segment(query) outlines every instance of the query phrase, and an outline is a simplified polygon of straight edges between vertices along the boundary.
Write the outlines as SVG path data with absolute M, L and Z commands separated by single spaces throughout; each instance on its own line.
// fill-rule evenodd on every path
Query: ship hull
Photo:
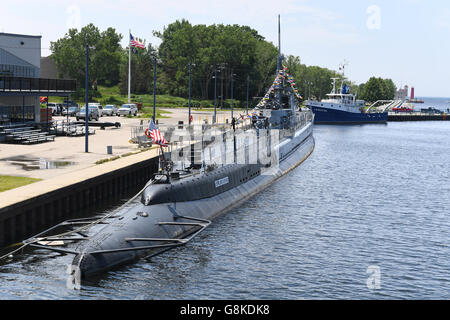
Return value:
M 153 239 L 183 239 L 195 233 L 199 228 L 188 224 L 198 219 L 197 221 L 212 220 L 218 216 L 241 204 L 302 163 L 314 150 L 313 126 L 311 122 L 289 138 L 282 141 L 279 146 L 280 157 L 278 165 L 267 168 L 259 175 L 225 192 L 220 193 L 212 197 L 191 201 L 161 203 L 153 205 L 144 205 L 138 199 L 117 213 L 118 218 L 104 227 L 92 237 L 90 241 L 81 245 L 78 249 L 82 253 L 76 256 L 72 264 L 78 268 L 82 278 L 88 278 L 120 265 L 132 262 L 139 258 L 156 255 L 174 246 L 167 241 L 157 241 Z M 133 248 L 145 246 L 156 248 L 137 250 L 128 250 Z M 108 252 L 100 253 L 103 251 L 114 250 L 118 249 L 125 251 Z M 141 241 L 150 237 L 153 241 Z M 138 241 L 129 241 L 129 239 L 142 239 Z
M 376 123 L 386 123 L 388 119 L 388 113 L 362 113 L 350 112 L 321 107 L 309 106 L 315 116 L 314 121 L 315 124 L 353 124 Z

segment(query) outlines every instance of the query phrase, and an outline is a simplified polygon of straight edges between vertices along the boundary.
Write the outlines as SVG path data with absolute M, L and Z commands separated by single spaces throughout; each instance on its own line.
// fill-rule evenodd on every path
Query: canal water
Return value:
M 66 285 L 66 267 L 71 261 L 70 257 L 53 254 L 34 255 L 29 253 L 19 257 L 9 264 L 0 266 L 0 299 L 450 299 L 450 182 L 450 125 L 446 122 L 395 122 L 384 125 L 316 126 L 314 133 L 316 144 L 313 154 L 301 166 L 254 197 L 243 205 L 221 216 L 206 230 L 186 246 L 177 248 L 149 260 L 144 260 L 108 273 L 94 283 L 84 284 L 80 290 L 68 289 Z

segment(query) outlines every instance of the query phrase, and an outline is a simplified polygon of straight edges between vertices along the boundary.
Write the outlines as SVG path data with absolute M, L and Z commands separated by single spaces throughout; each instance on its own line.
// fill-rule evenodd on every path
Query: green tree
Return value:
M 119 79 L 120 62 L 124 53 L 120 45 L 122 35 L 116 33 L 115 28 L 109 28 L 103 32 L 91 23 L 80 30 L 74 29 L 70 29 L 66 35 L 51 44 L 52 57 L 56 64 L 59 72 L 69 76 L 77 80 L 79 87 L 84 87 L 86 65 L 85 46 L 90 46 L 89 52 L 90 61 L 89 68 L 89 85 L 94 87 L 98 84 L 114 85 L 118 83 Z
M 378 100 L 390 100 L 394 99 L 396 91 L 396 87 L 391 79 L 386 79 L 371 77 L 367 83 L 359 85 L 362 93 L 360 97 L 364 100 L 370 102 L 374 102 Z
M 169 24 L 162 32 L 154 32 L 162 40 L 159 50 L 159 54 L 163 67 L 165 86 L 171 95 L 187 96 L 188 90 L 188 66 L 190 62 L 195 65 L 192 69 L 192 96 L 206 99 L 212 98 L 214 90 L 214 72 L 220 68 L 221 72 L 217 74 L 220 85 L 224 85 L 224 95 L 230 98 L 231 84 L 231 77 L 233 73 L 235 98 L 240 95 L 242 99 L 247 77 L 250 77 L 252 90 L 261 90 L 267 82 L 267 73 L 275 71 L 274 67 L 276 63 L 274 46 L 268 43 L 254 30 L 247 26 L 231 25 L 191 25 L 186 19 Z
M 144 49 L 136 48 L 131 50 L 131 76 L 130 91 L 134 94 L 146 94 L 153 91 L 154 57 L 158 62 L 156 49 L 150 44 Z M 128 94 L 128 82 L 129 66 L 128 53 L 122 59 L 120 71 L 120 83 L 119 87 L 121 94 Z M 157 85 L 157 93 L 161 93 L 161 88 Z M 157 70 L 161 66 L 157 64 Z M 127 53 L 129 52 L 127 47 Z

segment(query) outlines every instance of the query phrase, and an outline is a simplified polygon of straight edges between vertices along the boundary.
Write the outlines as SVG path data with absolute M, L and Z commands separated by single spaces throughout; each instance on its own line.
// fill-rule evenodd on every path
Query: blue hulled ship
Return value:
M 388 116 L 388 112 L 380 112 L 373 108 L 369 113 L 365 110 L 365 101 L 361 100 L 356 100 L 356 96 L 350 93 L 350 87 L 342 82 L 340 90 L 336 90 L 336 81 L 340 78 L 332 78 L 333 82 L 332 92 L 326 96 L 329 98 L 320 101 L 308 100 L 306 101 L 306 105 L 315 115 L 315 119 L 314 123 L 319 124 L 349 124 L 372 123 L 383 123 L 387 122 Z

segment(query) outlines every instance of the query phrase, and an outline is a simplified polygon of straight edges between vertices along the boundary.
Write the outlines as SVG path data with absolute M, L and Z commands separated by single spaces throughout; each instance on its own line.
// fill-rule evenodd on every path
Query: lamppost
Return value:
M 308 100 L 310 100 L 311 96 L 311 85 L 314 83 L 310 82 L 308 83 L 309 85 L 309 89 Z
M 247 77 L 247 87 L 246 102 L 246 115 L 248 115 L 248 111 L 249 99 L 249 74 Z
M 156 56 L 154 56 L 154 72 L 153 79 L 154 77 L 153 86 L 153 122 L 156 123 L 156 71 L 157 63 Z
M 213 123 L 216 123 L 217 115 L 216 109 L 217 107 L 216 99 L 217 93 L 216 95 L 217 89 L 217 68 L 215 68 L 214 71 L 214 110 Z M 219 71 L 220 73 L 220 70 Z
M 89 105 L 88 93 L 88 89 L 89 83 L 88 85 L 89 73 L 89 47 L 86 43 L 85 51 L 86 49 L 86 68 L 85 89 L 85 151 L 87 154 L 88 150 L 88 143 L 89 127 L 88 123 L 89 113 L 88 103 Z
M 234 97 L 233 92 L 234 94 L 233 90 L 234 84 L 233 86 L 234 80 L 235 73 L 234 75 L 233 70 L 231 70 L 231 112 L 232 120 L 234 117 Z
M 189 127 L 191 124 L 191 76 L 192 66 L 195 66 L 195 64 L 193 64 L 190 60 L 189 65 L 189 92 L 188 109 L 188 121 Z

